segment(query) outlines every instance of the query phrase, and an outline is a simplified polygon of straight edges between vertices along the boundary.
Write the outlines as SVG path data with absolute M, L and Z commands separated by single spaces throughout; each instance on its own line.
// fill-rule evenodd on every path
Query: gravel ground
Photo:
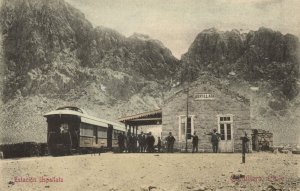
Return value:
M 99 155 L 85 155 L 61 157 L 48 157 L 13 159 L 6 159 L 0 161 L 1 176 L 0 181 L 0 190 L 92 190 L 122 190 L 127 191 L 168 190 L 190 190 L 195 191 L 208 190 L 223 190 L 227 191 L 236 190 L 300 190 L 300 170 L 299 165 L 300 159 L 300 155 L 286 154 L 260 153 L 251 153 L 246 156 L 246 164 L 241 164 L 241 154 L 205 154 L 201 153 L 197 154 L 183 154 L 179 153 L 169 154 L 120 154 L 106 153 Z

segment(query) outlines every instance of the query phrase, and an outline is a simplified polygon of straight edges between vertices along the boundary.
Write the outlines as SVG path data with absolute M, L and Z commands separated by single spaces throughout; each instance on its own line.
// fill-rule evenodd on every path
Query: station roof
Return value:
M 161 109 L 157 109 L 157 110 L 150 111 L 137 114 L 129 116 L 126 116 L 118 119 L 118 121 L 126 124 L 133 125 L 139 125 L 137 126 L 146 125 L 154 125 L 161 124 L 162 120 L 162 111 Z

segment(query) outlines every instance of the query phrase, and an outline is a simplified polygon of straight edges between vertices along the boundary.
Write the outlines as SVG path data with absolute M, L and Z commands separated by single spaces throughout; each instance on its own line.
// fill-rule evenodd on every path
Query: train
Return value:
M 70 155 L 77 153 L 81 154 L 84 153 L 99 152 L 116 149 L 118 145 L 118 141 L 117 138 L 120 133 L 125 133 L 126 129 L 125 125 L 120 123 L 110 121 L 103 119 L 97 118 L 90 115 L 84 110 L 80 108 L 72 106 L 63 106 L 65 107 L 60 107 L 55 110 L 45 114 L 44 117 L 47 118 L 47 142 L 49 154 L 53 156 Z

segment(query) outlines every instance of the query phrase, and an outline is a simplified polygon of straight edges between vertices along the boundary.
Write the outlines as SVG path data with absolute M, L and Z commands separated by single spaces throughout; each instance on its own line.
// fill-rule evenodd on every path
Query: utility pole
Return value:
M 188 141 L 187 143 L 188 139 L 188 136 L 187 132 L 188 126 L 189 122 L 188 124 L 189 110 L 189 85 L 188 83 L 187 92 L 187 96 L 186 109 L 187 107 L 186 112 L 186 121 L 185 136 L 186 145 L 185 148 L 185 152 L 188 152 Z
M 187 131 L 189 123 L 188 124 L 189 112 L 189 80 L 190 76 L 189 69 L 188 61 L 186 65 L 187 73 L 187 92 L 186 107 L 186 120 L 185 135 L 185 143 L 186 141 L 185 149 L 186 154 L 188 151 L 188 136 Z

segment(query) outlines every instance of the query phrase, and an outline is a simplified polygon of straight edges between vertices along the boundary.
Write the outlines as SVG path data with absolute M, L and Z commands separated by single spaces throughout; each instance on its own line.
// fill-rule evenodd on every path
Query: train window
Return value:
M 107 138 L 107 129 L 103 127 L 98 127 L 98 137 L 101 138 Z
M 118 133 L 120 132 L 116 131 L 115 134 L 115 139 L 119 138 L 118 137 Z
M 116 139 L 117 137 L 117 130 L 113 130 L 113 138 Z
M 118 136 L 121 132 L 122 131 L 116 130 L 115 129 L 114 138 L 117 139 L 118 137 Z
M 62 123 L 59 128 L 60 128 L 60 133 L 67 133 L 69 129 L 68 124 L 66 123 Z
M 94 135 L 94 133 L 93 126 L 88 124 L 82 123 L 81 124 L 80 131 L 80 135 L 93 137 Z
M 117 139 L 119 134 L 122 132 L 118 131 L 117 130 L 116 139 Z

